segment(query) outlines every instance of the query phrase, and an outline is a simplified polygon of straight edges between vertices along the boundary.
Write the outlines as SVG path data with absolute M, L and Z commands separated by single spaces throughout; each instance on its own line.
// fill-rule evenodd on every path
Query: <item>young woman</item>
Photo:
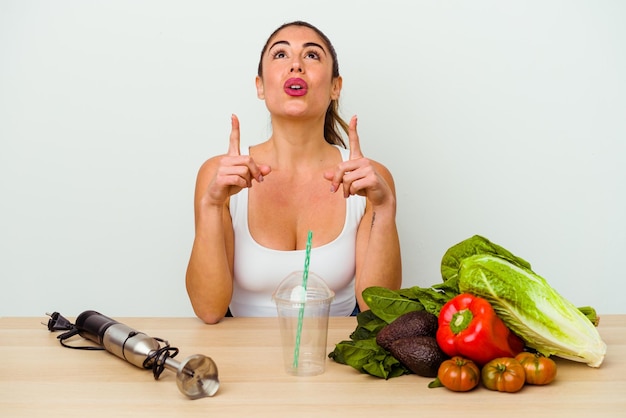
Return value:
M 309 270 L 321 276 L 335 293 L 330 315 L 347 316 L 357 309 L 368 309 L 360 293 L 369 286 L 382 286 L 395 289 L 401 287 L 401 260 L 396 222 L 396 197 L 392 175 L 382 164 L 364 157 L 360 149 L 356 115 L 348 124 L 339 117 L 338 106 L 342 83 L 335 51 L 330 41 L 320 30 L 306 22 L 297 21 L 282 25 L 268 39 L 261 53 L 256 80 L 257 96 L 264 101 L 271 116 L 272 134 L 266 141 L 249 148 L 247 155 L 240 152 L 239 119 L 233 114 L 228 153 L 208 159 L 199 170 L 195 194 L 195 236 L 186 276 L 187 291 L 196 315 L 207 323 L 217 323 L 228 313 L 237 316 L 276 316 L 276 308 L 270 296 L 283 278 L 294 271 L 303 269 L 308 231 L 313 233 Z M 349 140 L 349 150 L 345 148 L 340 129 L 346 132 Z

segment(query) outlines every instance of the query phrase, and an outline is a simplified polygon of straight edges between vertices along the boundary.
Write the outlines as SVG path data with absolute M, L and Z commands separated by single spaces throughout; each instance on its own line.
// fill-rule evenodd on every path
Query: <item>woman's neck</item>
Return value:
M 325 140 L 323 135 L 324 131 L 323 120 L 309 123 L 298 120 L 297 122 L 291 121 L 278 120 L 272 119 L 272 135 L 264 145 L 267 145 L 265 157 L 274 160 L 270 163 L 273 167 L 287 169 L 319 167 L 319 165 L 329 158 L 329 145 Z

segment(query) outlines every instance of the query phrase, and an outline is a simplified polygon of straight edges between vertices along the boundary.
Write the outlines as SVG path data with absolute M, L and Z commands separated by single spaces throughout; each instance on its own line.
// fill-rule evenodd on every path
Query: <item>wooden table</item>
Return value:
M 309 377 L 290 376 L 284 372 L 277 320 L 273 318 L 227 318 L 217 325 L 206 325 L 195 318 L 114 318 L 150 336 L 163 338 L 180 349 L 177 361 L 197 353 L 208 355 L 217 363 L 221 385 L 215 396 L 194 400 L 187 399 L 177 388 L 175 374 L 166 369 L 156 382 L 151 372 L 132 365 L 104 351 L 85 351 L 62 348 L 55 336 L 40 323 L 48 318 L 0 318 L 0 417 L 143 417 L 179 416 L 226 417 L 438 417 L 502 417 L 585 416 L 626 417 L 626 315 L 605 315 L 598 328 L 609 349 L 602 367 L 595 369 L 579 363 L 558 359 L 558 378 L 548 386 L 526 386 L 516 394 L 493 392 L 481 387 L 468 393 L 455 393 L 444 388 L 430 389 L 426 386 L 433 379 L 410 375 L 385 380 L 359 373 L 351 368 L 328 359 L 325 374 Z M 329 353 L 336 343 L 347 338 L 356 326 L 355 318 L 330 318 L 328 346 Z

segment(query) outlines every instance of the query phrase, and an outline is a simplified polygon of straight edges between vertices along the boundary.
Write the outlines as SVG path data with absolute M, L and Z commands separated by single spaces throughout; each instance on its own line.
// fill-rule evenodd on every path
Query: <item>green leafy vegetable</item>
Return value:
M 364 289 L 362 296 L 374 314 L 388 323 L 392 321 L 402 314 L 412 311 L 423 310 L 424 306 L 420 303 L 403 296 L 397 292 L 383 287 L 374 286 Z
M 442 307 L 447 301 L 451 299 L 451 294 L 447 294 L 442 291 L 438 291 L 432 288 L 423 288 L 415 286 L 400 291 L 398 292 L 411 300 L 417 300 L 423 307 L 421 308 L 437 316 L 438 316 Z
M 578 309 L 593 323 L 593 325 L 597 327 L 599 325 L 599 321 L 600 319 L 596 311 L 593 307 L 587 306 L 583 307 L 579 307 Z
M 523 339 L 527 346 L 534 348 L 546 356 L 553 355 L 587 364 L 593 367 L 599 367 L 603 361 L 606 351 L 606 347 L 593 323 L 582 312 L 550 286 L 545 279 L 535 273 L 528 267 L 521 266 L 501 257 L 489 254 L 466 257 L 460 262 L 459 277 L 459 290 L 485 298 L 490 302 L 497 313 L 510 329 Z
M 328 356 L 338 363 L 348 365 L 363 373 L 386 379 L 399 376 L 403 374 L 410 373 L 410 370 L 403 365 L 388 352 L 379 346 L 376 342 L 376 335 L 387 323 L 375 315 L 371 310 L 361 312 L 357 316 L 357 327 L 350 337 L 352 339 L 339 342 L 334 349 Z
M 529 269 L 531 268 L 530 263 L 523 259 L 514 255 L 504 248 L 479 235 L 475 235 L 449 248 L 444 255 L 441 262 L 441 272 L 444 282 L 452 279 L 456 279 L 458 275 L 461 263 L 464 259 L 473 255 L 482 254 L 492 254 L 508 261 L 515 265 Z
M 433 285 L 432 288 L 438 290 L 443 290 L 450 299 L 460 293 L 459 286 L 459 271 L 463 260 L 475 255 L 493 255 L 505 260 L 514 265 L 532 272 L 530 263 L 522 258 L 515 255 L 503 247 L 494 243 L 482 236 L 478 235 L 473 236 L 464 240 L 449 248 L 442 258 L 441 265 L 441 271 L 444 282 L 438 285 Z M 596 327 L 599 322 L 599 318 L 593 307 L 586 306 L 578 308 Z
M 359 313 L 357 316 L 357 326 L 354 332 L 349 336 L 353 340 L 364 340 L 374 338 L 376 337 L 378 333 L 387 323 L 374 314 L 370 309 Z

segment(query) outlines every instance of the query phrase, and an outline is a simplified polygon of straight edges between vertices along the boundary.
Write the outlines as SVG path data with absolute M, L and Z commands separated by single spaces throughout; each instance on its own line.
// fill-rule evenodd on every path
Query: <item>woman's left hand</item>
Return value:
M 336 167 L 334 171 L 327 171 L 323 176 L 331 182 L 331 192 L 336 192 L 342 185 L 344 197 L 348 197 L 356 194 L 367 197 L 374 206 L 378 206 L 383 205 L 393 199 L 393 192 L 385 180 L 376 169 L 376 163 L 364 157 L 361 151 L 359 139 L 357 131 L 357 117 L 353 116 L 349 124 L 348 134 L 350 155 L 348 160 L 341 163 Z

